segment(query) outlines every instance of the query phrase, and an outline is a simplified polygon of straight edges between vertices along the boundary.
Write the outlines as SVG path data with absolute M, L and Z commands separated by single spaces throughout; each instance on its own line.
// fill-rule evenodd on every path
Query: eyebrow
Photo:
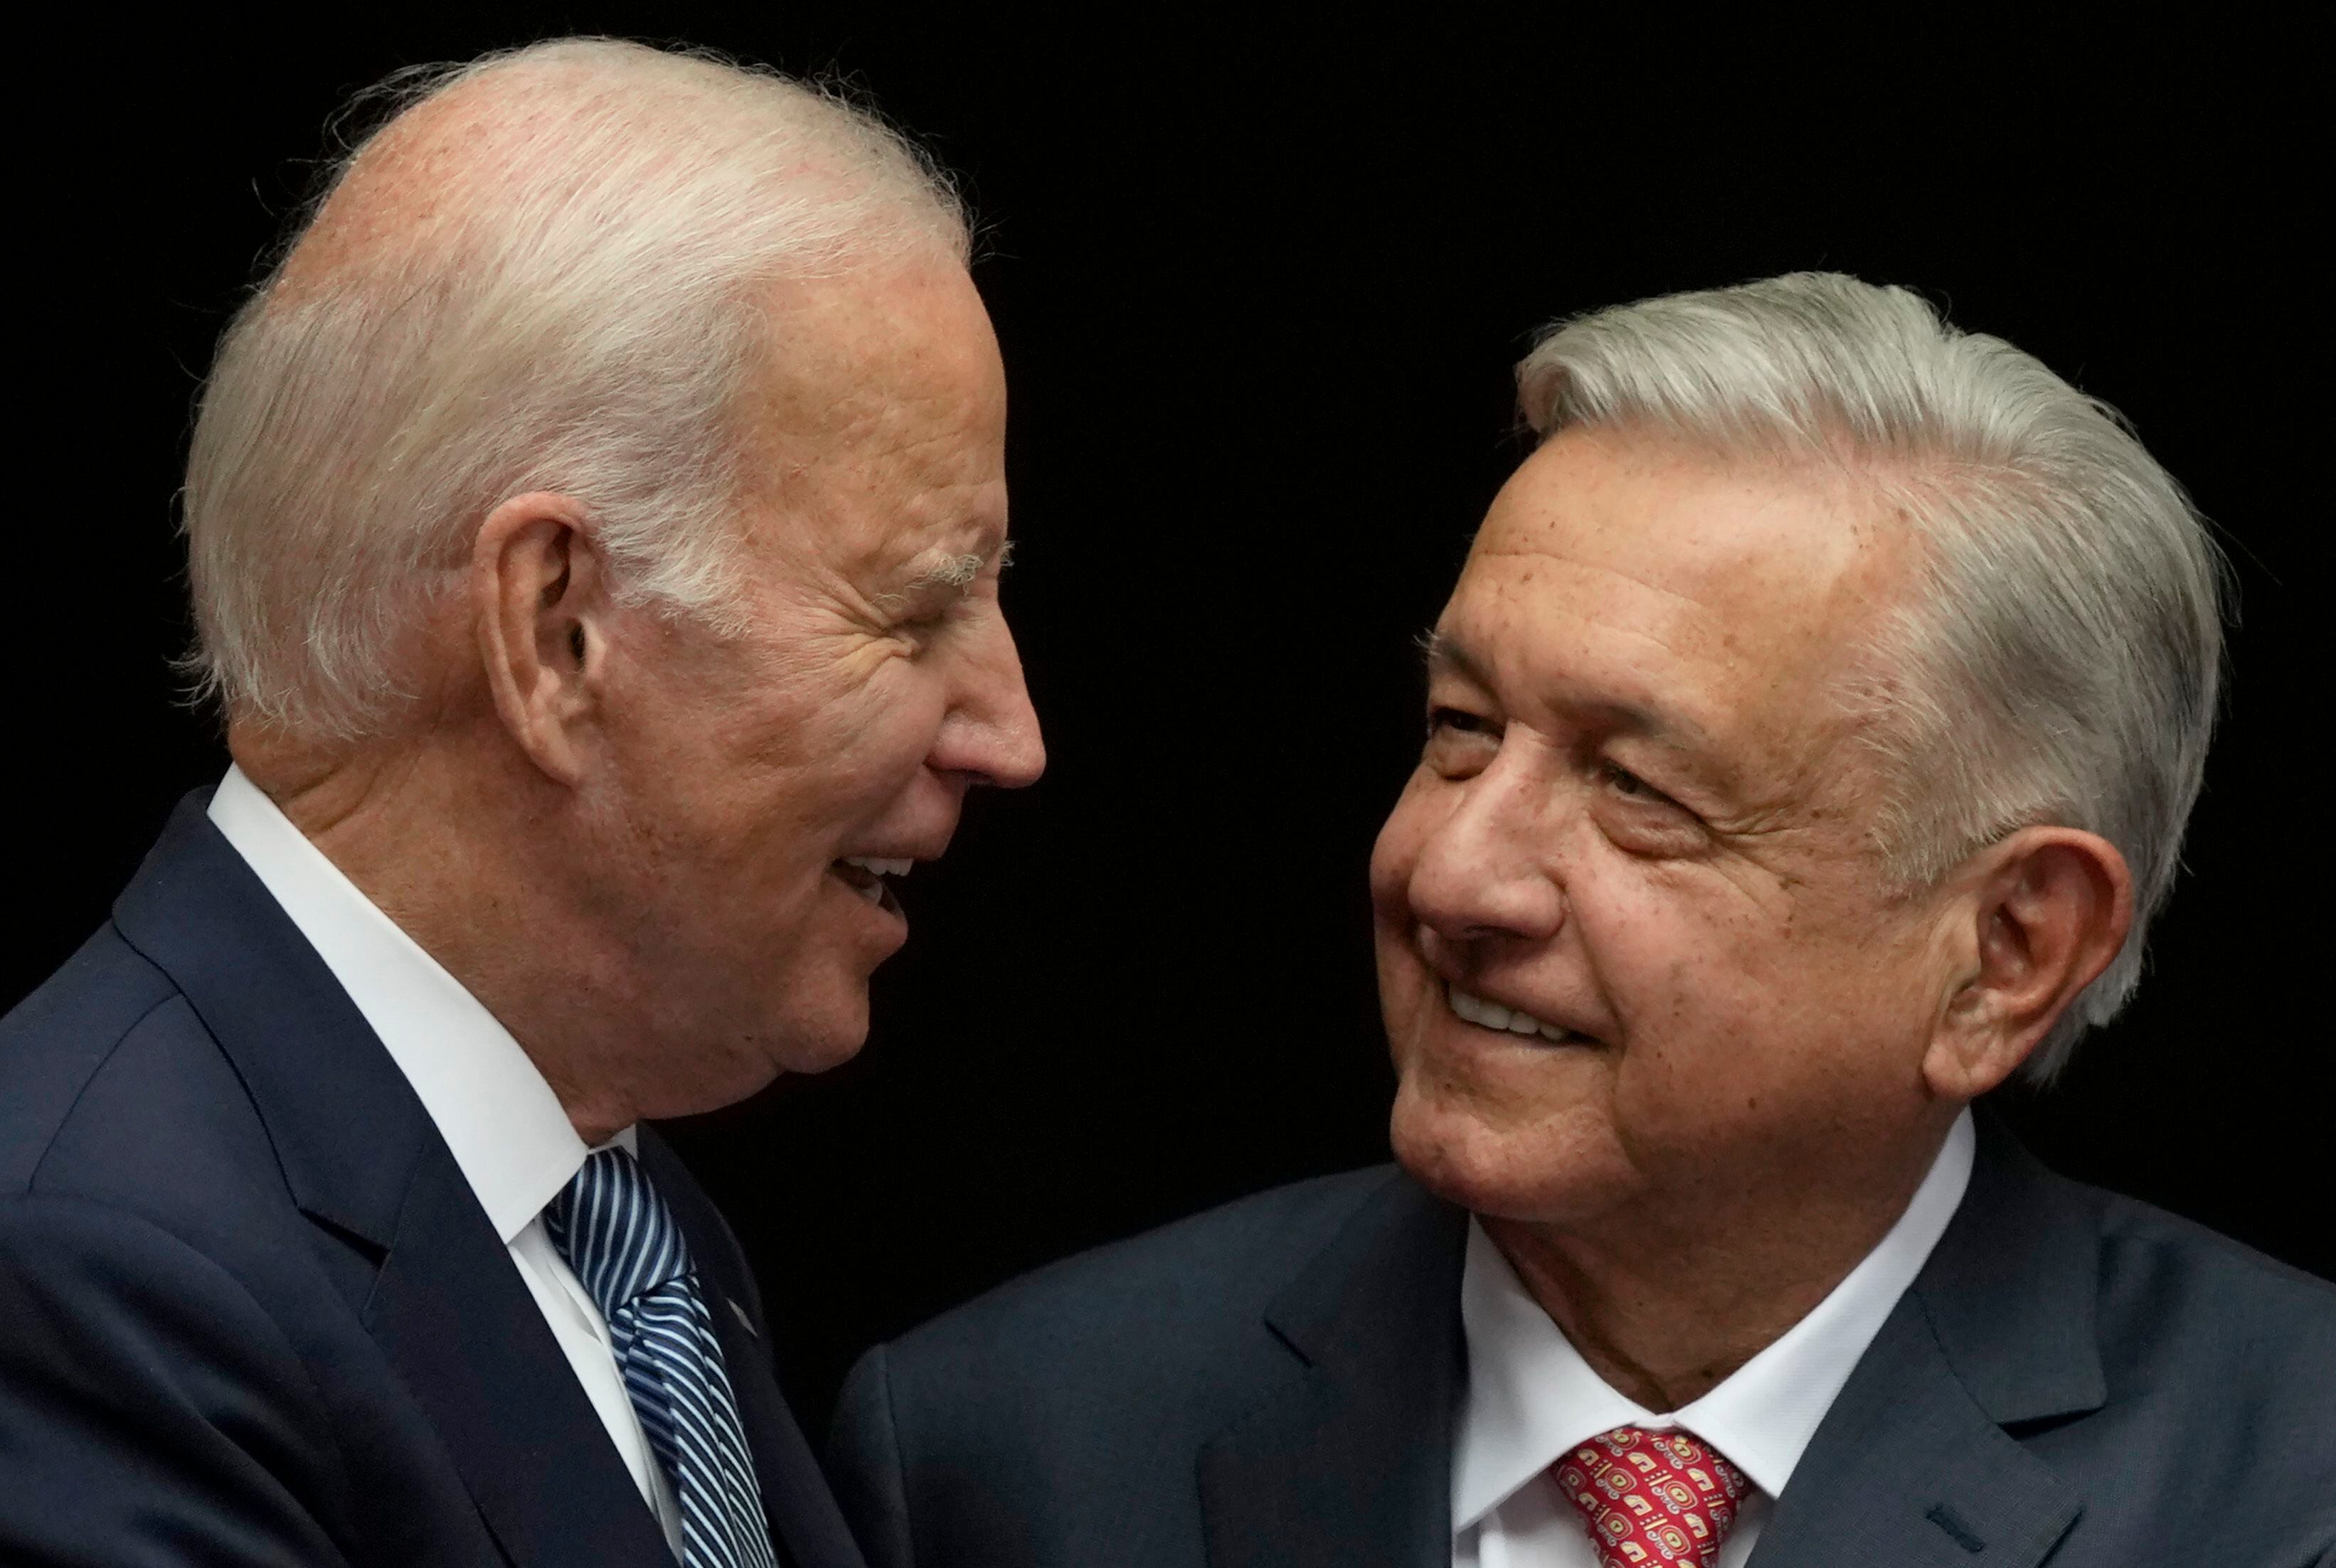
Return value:
M 1492 683 L 1483 668 L 1465 648 L 1439 632 L 1430 629 L 1420 634 L 1416 639 L 1428 675 L 1449 672 L 1473 683 L 1489 689 Z
M 1563 704 L 1597 716 L 1617 730 L 1641 736 L 1675 750 L 1701 750 L 1708 742 L 1700 728 L 1687 720 L 1645 706 L 1615 699 Z M 1484 663 L 1468 649 L 1439 632 L 1429 631 L 1419 637 L 1428 676 L 1448 673 L 1489 692 L 1495 687 Z
M 912 598 L 943 587 L 962 592 L 972 585 L 993 557 L 1002 571 L 1011 561 L 1015 542 L 1002 539 L 992 550 L 964 553 L 947 557 L 923 569 L 900 590 L 900 597 Z

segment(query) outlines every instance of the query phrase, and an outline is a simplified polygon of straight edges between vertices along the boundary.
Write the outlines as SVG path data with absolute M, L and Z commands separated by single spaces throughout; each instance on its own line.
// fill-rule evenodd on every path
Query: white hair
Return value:
M 970 248 L 967 218 L 947 179 L 902 136 L 829 91 L 716 59 L 608 40 L 572 38 L 395 76 L 373 94 L 400 112 L 341 157 L 296 240 L 227 330 L 200 404 L 182 504 L 198 643 L 185 667 L 229 715 L 320 739 L 359 740 L 392 724 L 418 684 L 405 648 L 433 599 L 458 580 L 478 523 L 504 498 L 539 489 L 576 498 L 624 600 L 724 624 L 735 616 L 739 394 L 786 344 L 766 285 L 935 251 L 963 264 Z M 335 202 L 417 107 L 458 92 L 486 110 L 460 122 L 460 151 L 437 147 L 394 193 L 394 215 L 336 212 Z
M 2119 849 L 2134 877 L 2134 924 L 2121 953 L 2066 1011 L 2023 1070 L 2038 1082 L 2058 1075 L 2084 1031 L 2112 1019 L 2139 982 L 2146 927 L 2170 890 L 2217 711 L 2226 567 L 2185 493 L 2113 411 L 2000 338 L 1957 331 L 1916 294 L 1833 274 L 1806 273 L 1601 310 L 1552 327 L 1518 368 L 1523 416 L 1542 438 L 1575 426 L 1651 429 L 1724 455 L 1814 460 L 1860 473 L 1923 543 L 1922 588 L 1892 612 L 1845 692 L 1889 780 L 1874 832 L 1886 877 L 1903 893 L 1930 886 L 1978 849 L 2026 825 L 2061 825 L 2098 833 Z

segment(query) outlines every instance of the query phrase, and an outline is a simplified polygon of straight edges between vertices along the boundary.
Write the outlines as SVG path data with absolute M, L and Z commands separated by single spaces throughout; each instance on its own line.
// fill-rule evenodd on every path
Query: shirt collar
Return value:
M 508 1244 L 574 1176 L 589 1153 L 552 1090 L 517 1040 L 463 986 L 367 897 L 237 768 L 231 766 L 208 807 L 209 820 L 251 868 L 347 993 L 414 1089 L 502 1241 Z
M 1703 1397 L 1665 1416 L 1648 1412 L 1600 1379 L 1529 1292 L 1478 1223 L 1471 1219 L 1460 1292 L 1470 1379 L 1454 1463 L 1452 1514 L 1455 1531 L 1470 1528 L 1575 1446 L 1618 1426 L 1688 1429 L 1726 1457 L 1767 1495 L 1778 1495 L 1841 1388 L 1947 1227 L 1968 1186 L 1975 1146 L 1969 1110 L 1957 1119 L 1904 1213 L 1874 1249 L 1809 1314 Z

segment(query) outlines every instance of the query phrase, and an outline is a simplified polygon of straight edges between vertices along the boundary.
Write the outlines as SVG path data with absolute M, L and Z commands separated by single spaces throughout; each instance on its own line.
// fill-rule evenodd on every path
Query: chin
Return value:
M 694 1069 L 686 1071 L 680 1053 L 668 1059 L 653 1090 L 646 1099 L 641 1114 L 650 1119 L 705 1114 L 735 1105 L 763 1091 L 782 1076 L 819 1074 L 839 1066 L 857 1055 L 867 1037 L 865 1003 L 846 1016 L 808 1017 L 799 1006 L 780 1012 L 739 1015 L 706 1021 L 699 1040 L 726 1041 L 694 1060 Z
M 857 1008 L 825 1010 L 809 1016 L 801 1007 L 790 1008 L 785 1015 L 762 1020 L 753 1032 L 768 1075 L 815 1075 L 840 1067 L 858 1055 L 868 1037 L 868 1014 L 864 1002 Z
M 829 1071 L 852 1060 L 859 1054 L 866 1042 L 867 1031 L 864 1021 L 855 1030 L 837 1031 L 792 1041 L 777 1064 L 781 1071 L 793 1074 L 814 1075 Z
M 1581 1107 L 1543 1115 L 1515 1115 L 1433 1087 L 1406 1073 L 1390 1117 L 1390 1139 L 1397 1160 L 1429 1193 L 1477 1215 L 1525 1222 L 1562 1224 L 1581 1223 L 1628 1202 L 1637 1187 L 1609 1129 Z

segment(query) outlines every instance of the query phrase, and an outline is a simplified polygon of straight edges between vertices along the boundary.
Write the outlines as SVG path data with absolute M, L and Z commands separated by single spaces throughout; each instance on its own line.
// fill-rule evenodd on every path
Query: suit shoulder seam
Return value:
M 2220 1264 L 2239 1270 L 2248 1278 L 2272 1284 L 2299 1284 L 2324 1296 L 2336 1296 L 2335 1284 L 2195 1219 L 2127 1195 L 2105 1192 L 2102 1250 L 2128 1245 L 2201 1253 Z
M 124 1026 L 105 1049 L 92 1062 L 70 1100 L 49 1130 L 39 1155 L 25 1174 L 21 1195 L 32 1197 L 55 1146 L 76 1116 L 83 1099 L 118 1051 L 152 1016 L 174 1002 L 185 999 L 174 984 L 167 993 L 155 1001 Z

